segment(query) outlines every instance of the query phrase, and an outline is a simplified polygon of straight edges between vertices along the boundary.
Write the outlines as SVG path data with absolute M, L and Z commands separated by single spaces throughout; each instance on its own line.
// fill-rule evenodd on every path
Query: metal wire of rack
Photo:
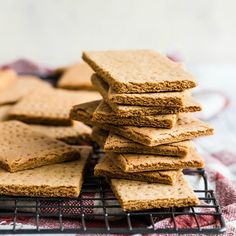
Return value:
M 184 174 L 189 174 L 202 177 L 205 184 L 205 189 L 196 189 L 195 192 L 201 201 L 200 205 L 192 207 L 182 208 L 154 209 L 149 211 L 129 212 L 124 212 L 120 206 L 104 178 L 94 177 L 89 169 L 86 175 L 80 196 L 77 198 L 51 198 L 29 197 L 16 197 L 0 196 L 0 222 L 4 219 L 6 224 L 0 224 L 0 234 L 20 234 L 65 233 L 102 234 L 140 234 L 163 233 L 168 234 L 172 233 L 181 234 L 219 234 L 225 232 L 226 226 L 221 210 L 214 195 L 213 190 L 208 190 L 207 179 L 204 169 L 199 169 L 195 170 L 186 170 Z M 102 153 L 97 152 L 91 160 L 91 166 L 96 163 Z M 168 217 L 170 224 L 163 226 L 157 222 Z M 204 219 L 210 220 L 214 226 L 204 225 Z M 185 221 L 184 227 L 179 223 L 180 219 Z M 27 227 L 23 227 L 23 223 L 27 223 Z

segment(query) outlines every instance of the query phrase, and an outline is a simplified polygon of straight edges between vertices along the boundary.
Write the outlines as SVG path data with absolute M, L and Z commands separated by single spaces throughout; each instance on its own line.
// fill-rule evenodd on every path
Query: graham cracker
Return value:
M 106 102 L 110 105 L 110 102 L 112 105 L 112 103 L 108 98 L 109 85 L 102 79 L 95 74 L 93 74 L 91 78 L 91 81 L 93 85 L 98 91 Z
M 0 168 L 0 195 L 21 196 L 51 197 L 78 197 L 80 194 L 81 188 L 83 181 L 83 174 L 89 154 L 89 152 L 82 154 L 80 159 L 75 161 L 57 164 L 49 165 L 28 170 L 25 170 L 13 173 L 10 173 Z
M 172 128 L 175 124 L 177 120 L 177 115 L 175 114 L 166 115 L 144 116 L 137 116 L 123 117 L 117 116 L 115 112 L 113 112 L 111 108 L 103 101 L 102 100 L 93 114 L 92 118 L 92 122 L 98 123 L 101 124 L 110 124 L 122 126 L 131 125 L 129 126 L 145 127 L 149 127 L 168 128 Z
M 104 129 L 112 131 L 114 133 L 122 136 L 133 141 L 140 143 L 147 146 L 155 146 L 163 144 L 166 144 L 188 140 L 203 136 L 212 135 L 214 131 L 214 129 L 204 122 L 203 122 L 198 119 L 191 117 L 193 116 L 185 115 L 181 114 L 175 126 L 171 129 L 167 129 L 147 127 L 123 126 L 119 126 L 104 124 L 102 126 Z
M 70 114 L 71 107 L 79 103 L 82 103 L 94 100 L 100 98 L 100 96 L 97 92 L 87 91 L 70 91 L 59 89 L 52 89 L 45 89 L 34 92 L 25 97 L 10 110 L 9 116 L 11 119 L 15 119 L 23 121 L 27 123 L 38 124 L 46 124 L 50 125 L 63 126 L 72 125 L 72 121 L 70 118 Z
M 92 138 L 102 149 L 104 146 L 104 144 L 106 140 L 109 133 L 108 131 L 102 129 L 97 127 L 93 127 L 92 130 Z
M 29 169 L 45 165 L 63 162 L 66 161 L 78 159 L 80 155 L 77 149 L 60 141 L 54 139 L 48 136 L 36 131 L 29 126 L 21 122 L 17 121 L 6 121 L 0 123 L 0 162 L 0 166 L 8 171 L 13 172 L 26 169 Z
M 147 106 L 123 105 L 117 104 L 111 101 L 108 98 L 109 85 L 102 80 L 98 80 L 96 75 L 91 76 L 91 80 L 93 84 L 102 96 L 105 101 L 112 109 L 117 115 L 122 117 L 135 116 L 159 115 L 162 114 L 175 114 L 181 112 L 194 112 L 201 111 L 201 106 L 188 95 L 186 96 L 185 100 L 185 104 L 183 107 L 179 107 L 155 106 Z
M 34 91 L 42 89 L 45 87 L 50 87 L 50 84 L 45 82 L 44 82 L 37 77 L 33 76 L 20 76 L 16 81 L 6 88 L 0 94 L 0 105 L 13 104 L 19 101 L 25 96 L 29 94 Z
M 57 87 L 66 89 L 77 90 L 95 90 L 95 89 L 92 84 L 90 79 L 93 73 L 94 73 L 93 70 L 85 63 L 81 62 L 72 65 L 65 69 L 65 70 L 58 82 Z
M 114 193 L 124 211 L 134 211 L 151 209 L 156 208 L 182 207 L 193 206 L 199 204 L 199 200 L 192 189 L 188 182 L 183 175 L 179 175 L 174 185 L 169 185 L 158 183 L 147 183 L 139 181 L 134 181 L 122 179 L 111 179 L 111 186 Z
M 0 69 L 0 90 L 1 92 L 17 80 L 17 75 L 15 71 L 10 69 Z
M 126 93 L 120 94 L 122 93 L 117 93 L 110 87 L 108 91 L 108 100 L 112 102 L 113 103 L 125 105 L 133 105 L 150 106 L 154 106 L 183 107 L 185 104 L 185 98 L 188 93 L 189 92 L 175 92 L 143 93 L 131 93 L 133 94 Z M 103 84 L 104 82 L 101 77 L 97 77 L 95 73 L 92 77 L 92 82 L 95 84 Z M 93 81 L 98 80 L 98 83 Z
M 104 151 L 106 152 L 125 153 L 148 154 L 153 154 L 167 156 L 178 156 L 183 157 L 187 155 L 189 151 L 189 150 L 193 145 L 194 144 L 190 141 L 184 141 L 180 142 L 161 145 L 151 147 L 147 146 L 134 142 L 119 135 L 113 134 L 111 131 L 105 141 L 104 147 Z
M 204 166 L 204 161 L 196 151 L 196 150 L 192 149 L 185 157 L 161 156 L 159 155 L 131 154 L 125 154 L 111 153 L 107 153 L 107 154 L 115 164 L 125 172 L 140 172 L 147 171 L 168 170 L 172 170 L 190 168 L 203 168 Z
M 118 93 L 144 93 L 149 92 L 172 91 L 182 91 L 196 86 L 196 82 L 193 76 L 182 68 L 182 66 L 155 51 L 149 50 L 127 50 L 125 51 L 87 51 L 83 53 L 82 57 L 92 68 L 97 74 L 101 77 Z
M 145 116 L 152 115 L 169 114 L 184 113 L 201 111 L 202 109 L 201 105 L 195 101 L 190 97 L 185 98 L 185 103 L 184 107 L 164 107 L 158 106 L 160 107 L 143 106 L 139 106 L 121 105 L 113 103 L 110 102 L 109 105 L 116 114 L 122 117 L 133 116 Z
M 91 128 L 81 122 L 74 122 L 76 123 L 72 126 L 54 126 L 34 125 L 30 125 L 33 129 L 46 135 L 55 139 L 60 140 L 66 143 L 71 145 L 75 145 L 89 143 L 91 142 L 91 135 L 92 131 Z
M 95 167 L 94 170 L 94 175 L 97 176 L 103 176 L 109 178 L 127 179 L 132 180 L 142 181 L 152 183 L 157 183 L 174 184 L 175 180 L 178 177 L 176 176 L 182 173 L 181 170 L 161 171 L 140 172 L 136 173 L 130 173 L 124 172 L 111 161 L 109 157 L 105 156 L 107 157 L 103 157 Z
M 101 100 L 97 100 L 89 102 L 88 102 L 76 105 L 73 106 L 70 112 L 70 117 L 72 120 L 76 120 L 81 121 L 86 124 L 88 125 L 92 125 L 92 124 L 91 120 L 94 112 L 99 104 L 100 104 Z
M 7 120 L 8 116 L 8 112 L 9 112 L 12 106 L 10 105 L 2 105 L 4 106 L 0 106 L 0 122 L 3 121 Z

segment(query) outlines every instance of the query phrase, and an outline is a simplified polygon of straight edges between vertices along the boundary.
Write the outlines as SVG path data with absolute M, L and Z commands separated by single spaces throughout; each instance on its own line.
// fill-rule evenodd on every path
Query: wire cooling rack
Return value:
M 128 212 L 123 212 L 105 179 L 92 176 L 92 170 L 88 169 L 81 192 L 80 198 L 50 198 L 28 197 L 14 197 L 0 196 L 0 234 L 13 234 L 52 233 L 81 233 L 86 234 L 99 233 L 110 234 L 114 233 L 119 234 L 145 234 L 158 233 L 197 234 L 217 234 L 225 232 L 226 226 L 219 206 L 212 190 L 208 190 L 206 175 L 204 169 L 190 170 L 186 170 L 184 174 L 193 175 L 204 180 L 204 189 L 196 189 L 195 192 L 201 201 L 200 205 L 194 207 L 180 208 L 154 209 L 150 211 Z M 91 166 L 96 163 L 102 153 L 97 152 L 91 159 Z M 169 223 L 164 225 L 156 222 L 167 219 Z M 184 225 L 178 223 L 184 221 Z M 209 227 L 209 221 L 213 226 Z M 204 222 L 208 222 L 206 227 Z

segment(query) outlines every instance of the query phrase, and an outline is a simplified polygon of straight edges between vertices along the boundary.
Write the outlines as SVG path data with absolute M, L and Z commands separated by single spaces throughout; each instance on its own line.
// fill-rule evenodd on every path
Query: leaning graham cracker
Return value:
M 2 91 L 12 84 L 17 80 L 17 75 L 15 71 L 10 69 L 0 69 L 0 91 Z
M 88 125 L 92 125 L 92 124 L 91 120 L 94 112 L 99 104 L 100 104 L 101 100 L 96 100 L 94 101 L 83 103 L 76 105 L 73 106 L 70 112 L 70 118 L 73 120 L 77 120 L 82 122 Z
M 141 181 L 152 183 L 157 183 L 174 184 L 175 180 L 176 179 L 178 175 L 182 173 L 181 170 L 161 171 L 151 171 L 147 172 L 131 173 L 124 172 L 111 161 L 109 157 L 106 156 L 101 159 L 99 163 L 95 166 L 94 171 L 94 175 L 97 176 L 103 176 L 109 178 L 114 178 L 125 179 Z
M 197 152 L 192 148 L 193 149 L 189 152 L 187 156 L 183 157 L 164 156 L 156 155 L 134 154 L 127 154 L 109 153 L 107 154 L 115 164 L 125 172 L 135 172 L 163 170 L 183 169 L 186 168 L 200 168 L 204 167 L 204 162 L 203 160 Z
M 39 132 L 34 131 L 31 127 L 21 122 L 17 121 L 6 121 L 0 123 L 0 166 L 8 171 L 13 172 L 26 169 L 29 169 L 45 165 L 63 162 L 76 159 L 80 156 L 77 149 L 60 141 L 54 139 L 43 134 Z
M 49 197 L 78 197 L 80 193 L 83 180 L 83 174 L 90 152 L 87 151 L 86 153 L 82 154 L 80 159 L 75 161 L 57 164 L 54 164 L 36 168 L 35 169 L 25 170 L 13 173 L 10 173 L 0 168 L 0 195 L 21 196 L 26 196 Z
M 85 142 L 91 142 L 91 132 L 92 132 L 91 128 L 81 122 L 76 122 L 71 126 L 54 126 L 34 125 L 30 125 L 33 129 L 46 135 L 58 140 L 60 140 L 68 144 L 74 145 L 78 144 L 82 144 Z
M 184 92 L 173 92 L 151 93 L 142 93 L 124 94 L 117 93 L 110 87 L 108 91 L 108 100 L 112 102 L 113 103 L 125 105 L 133 105 L 150 106 L 154 106 L 183 107 L 185 104 L 185 98 L 186 96 L 189 92 L 188 91 Z M 92 77 L 92 82 L 95 84 L 102 84 L 104 83 L 103 79 L 94 74 Z M 98 82 L 94 81 L 98 80 Z
M 123 117 L 117 116 L 107 104 L 103 101 L 102 100 L 93 114 L 92 119 L 93 122 L 101 124 L 110 124 L 124 126 L 129 125 L 127 126 L 148 127 L 168 128 L 172 128 L 175 124 L 177 120 L 177 116 L 176 114 L 166 115 L 144 116 L 137 116 Z
M 10 105 L 3 105 L 5 106 L 0 106 L 0 122 L 3 121 L 5 121 L 8 117 L 8 113 L 10 110 L 12 106 Z
M 102 80 L 97 80 L 97 76 L 92 76 L 91 80 L 93 84 L 102 96 L 105 101 L 112 109 L 117 115 L 122 117 L 135 116 L 155 115 L 166 114 L 175 114 L 181 112 L 192 112 L 201 111 L 201 106 L 196 102 L 189 96 L 186 96 L 185 103 L 184 107 L 180 107 L 154 106 L 140 106 L 122 105 L 114 103 L 108 99 L 108 95 L 109 87 L 107 83 L 106 83 Z
M 149 92 L 172 91 L 182 91 L 186 89 L 196 87 L 196 81 L 192 75 L 184 70 L 181 65 L 154 51 L 150 50 L 127 50 L 125 51 L 87 51 L 83 53 L 82 57 L 92 68 L 97 74 L 101 77 L 118 93 L 144 93 Z
M 148 154 L 153 154 L 167 156 L 178 156 L 182 157 L 187 155 L 189 151 L 189 150 L 193 145 L 191 141 L 184 141 L 180 142 L 161 145 L 151 147 L 147 146 L 134 142 L 119 135 L 113 134 L 111 131 L 105 141 L 104 148 L 104 152 L 124 153 Z
M 69 113 L 72 106 L 81 103 L 86 102 L 100 98 L 100 96 L 97 92 L 87 91 L 68 91 L 60 89 L 55 89 L 51 88 L 49 89 L 45 89 L 34 92 L 25 97 L 10 110 L 9 116 L 11 119 L 15 119 L 23 121 L 27 123 L 40 124 L 56 125 L 60 126 L 72 124 Z
M 98 91 L 106 102 L 111 106 L 110 104 L 112 104 L 112 103 L 108 98 L 109 85 L 102 79 L 95 74 L 93 74 L 91 78 L 91 81 L 94 86 Z
M 92 138 L 99 146 L 103 148 L 104 146 L 104 144 L 106 140 L 109 133 L 108 131 L 102 129 L 97 127 L 93 127 L 92 130 Z
M 188 115 L 181 114 L 175 126 L 171 129 L 166 129 L 147 127 L 122 126 L 117 126 L 113 125 L 103 124 L 103 128 L 111 131 L 114 133 L 122 136 L 129 139 L 147 146 L 154 146 L 187 140 L 203 136 L 212 135 L 214 131 L 214 129 L 204 122 L 200 121 L 200 120 Z
M 138 181 L 133 181 L 121 179 L 111 179 L 111 186 L 114 193 L 124 211 L 134 211 L 151 209 L 156 208 L 182 207 L 193 206 L 199 204 L 199 200 L 192 189 L 188 182 L 183 175 L 179 175 L 174 185 L 169 185 L 158 183 L 149 183 Z
M 92 69 L 85 63 L 81 62 L 70 66 L 66 69 L 65 70 L 58 82 L 57 87 L 66 89 L 79 90 L 95 90 L 95 89 L 92 84 L 90 79 L 93 73 L 94 73 Z

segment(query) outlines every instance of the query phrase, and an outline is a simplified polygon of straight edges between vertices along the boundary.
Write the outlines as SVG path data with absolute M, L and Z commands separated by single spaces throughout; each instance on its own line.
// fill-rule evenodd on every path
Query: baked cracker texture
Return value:
M 77 90 L 95 90 L 94 86 L 92 84 L 90 79 L 92 75 L 95 72 L 85 63 L 81 62 L 72 65 L 65 69 L 65 70 L 58 82 L 57 87 L 66 89 Z
M 87 51 L 83 53 L 82 57 L 100 77 L 102 77 L 117 93 L 142 93 L 149 92 L 172 91 L 182 91 L 186 89 L 196 87 L 196 82 L 193 76 L 182 68 L 182 66 L 155 51 L 149 50 L 127 50 L 125 51 Z
M 91 128 L 81 122 L 76 122 L 71 126 L 55 126 L 35 125 L 30 125 L 33 129 L 46 135 L 55 139 L 60 140 L 68 144 L 73 145 L 89 143 L 91 142 L 91 135 L 92 131 Z
M 98 106 L 100 104 L 101 100 L 97 100 L 89 102 L 78 104 L 79 105 L 74 105 L 70 111 L 70 117 L 73 121 L 74 120 L 80 121 L 88 125 L 92 125 L 92 124 L 91 120 L 94 112 Z
M 0 105 L 13 104 L 19 101 L 25 96 L 32 92 L 37 90 L 38 91 L 46 87 L 46 88 L 51 86 L 49 85 L 51 84 L 44 82 L 37 77 L 33 76 L 20 76 L 9 86 L 2 91 L 1 90 L 0 97 Z
M 178 106 L 173 107 L 169 106 L 170 107 L 164 106 L 143 106 L 127 105 L 123 105 L 117 104 L 111 101 L 108 97 L 109 85 L 106 83 L 101 79 L 97 79 L 97 76 L 94 74 L 91 79 L 91 80 L 93 84 L 102 96 L 105 101 L 117 115 L 124 117 L 131 116 L 141 116 L 150 115 L 171 114 L 175 114 L 181 112 L 194 112 L 201 111 L 202 108 L 201 108 L 200 104 L 195 101 L 191 98 L 188 93 L 186 94 L 185 103 L 183 107 L 176 107 Z
M 177 120 L 177 115 L 175 114 L 164 115 L 144 116 L 139 116 L 121 117 L 116 115 L 109 106 L 103 101 L 102 100 L 93 114 L 92 119 L 93 122 L 101 124 L 111 124 L 121 126 L 127 126 L 147 127 L 168 128 L 172 128 L 175 124 Z
M 10 119 L 15 119 L 23 121 L 27 123 L 38 124 L 42 124 L 63 126 L 72 125 L 72 121 L 70 118 L 70 113 L 71 107 L 77 104 L 91 101 L 100 98 L 100 96 L 97 92 L 87 91 L 70 91 L 59 89 L 55 89 L 51 88 L 49 89 L 45 89 L 38 91 L 32 93 L 25 97 L 18 103 L 12 108 L 9 114 Z
M 97 176 L 103 176 L 109 178 L 114 178 L 125 179 L 141 181 L 152 183 L 161 183 L 170 184 L 170 185 L 174 184 L 175 180 L 180 173 L 181 175 L 181 170 L 160 171 L 152 171 L 146 172 L 130 173 L 124 172 L 112 162 L 109 157 L 105 156 L 100 161 L 95 167 L 94 170 L 94 175 Z
M 75 161 L 57 164 L 49 165 L 28 170 L 25 170 L 13 173 L 8 172 L 0 168 L 0 195 L 21 196 L 26 196 L 49 197 L 78 197 L 80 194 L 81 188 L 83 181 L 83 174 L 90 152 L 82 154 L 80 159 Z
M 104 148 L 104 152 L 127 153 L 148 154 L 154 154 L 166 156 L 178 156 L 183 157 L 187 155 L 190 149 L 193 145 L 191 141 L 184 141 L 180 142 L 161 145 L 151 147 L 143 145 L 125 138 L 119 135 L 113 134 L 111 131 L 105 141 Z
M 139 106 L 121 105 L 113 103 L 109 103 L 109 104 L 114 112 L 118 115 L 122 117 L 133 116 L 145 116 L 152 115 L 169 114 L 184 113 L 201 111 L 202 109 L 201 105 L 195 101 L 191 98 L 187 97 L 185 101 L 185 103 L 184 107 L 164 107 L 158 106 L 160 107 L 143 106 Z
M 176 180 L 174 185 L 169 185 L 158 183 L 149 183 L 138 181 L 134 181 L 122 179 L 111 179 L 111 186 L 114 193 L 124 211 L 135 211 L 151 209 L 158 208 L 181 207 L 192 206 L 199 204 L 199 200 L 192 189 L 188 182 L 183 175 L 179 175 Z
M 122 126 L 106 125 L 103 124 L 103 128 L 111 131 L 116 134 L 120 135 L 136 142 L 149 146 L 158 146 L 156 145 L 166 144 L 188 140 L 199 137 L 203 136 L 212 135 L 214 131 L 214 129 L 204 122 L 203 122 L 198 119 L 194 118 L 190 115 L 185 115 L 181 114 L 175 126 L 171 129 L 166 129 L 147 127 Z
M 198 153 L 193 149 L 192 149 L 187 156 L 183 157 L 164 156 L 156 155 L 134 154 L 127 154 L 109 153 L 107 154 L 115 164 L 125 172 L 135 172 L 163 170 L 183 169 L 188 168 L 203 168 L 205 164 L 204 165 L 204 161 Z
M 17 121 L 6 121 L 0 123 L 0 166 L 7 171 L 14 172 L 26 169 L 29 169 L 41 166 L 46 165 L 72 160 L 78 159 L 80 154 L 76 148 L 58 140 L 52 138 L 34 130 L 29 126 L 21 122 Z
M 189 92 L 190 91 L 178 92 L 173 92 L 151 93 L 136 93 L 130 94 L 126 93 L 117 93 L 110 87 L 108 91 L 108 95 L 107 96 L 108 100 L 112 102 L 112 103 L 130 105 L 152 106 L 158 106 L 183 107 L 185 103 L 185 98 Z M 92 78 L 92 82 L 95 84 L 102 84 L 106 83 L 101 79 L 103 78 L 97 77 L 95 73 Z M 99 80 L 96 83 L 95 80 Z

